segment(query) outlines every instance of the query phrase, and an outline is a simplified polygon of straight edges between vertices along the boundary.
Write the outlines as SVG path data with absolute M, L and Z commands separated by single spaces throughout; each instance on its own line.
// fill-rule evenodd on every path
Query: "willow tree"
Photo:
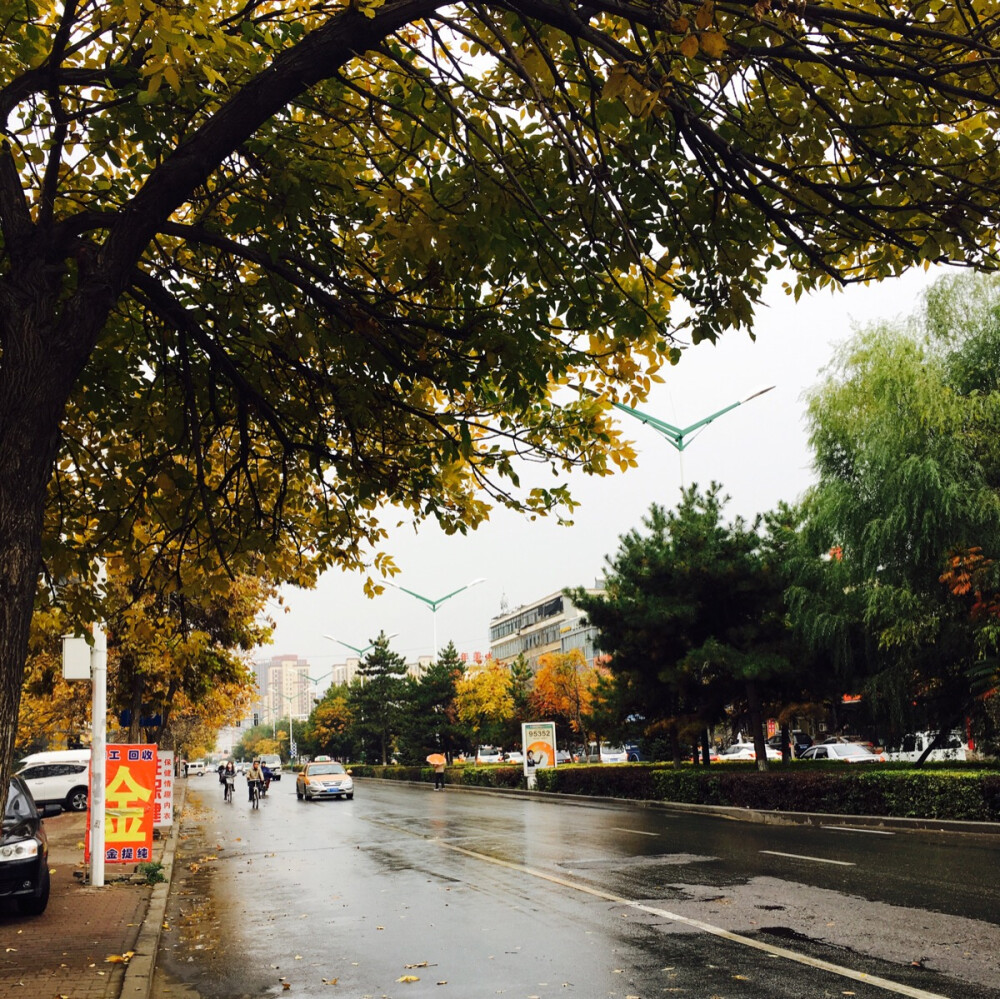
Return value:
M 197 530 L 223 553 L 267 549 L 290 532 L 300 557 L 287 575 L 371 565 L 382 537 L 376 509 L 385 500 L 458 531 L 476 526 L 492 499 L 540 512 L 569 502 L 565 488 L 518 490 L 516 455 L 600 473 L 633 459 L 607 421 L 607 398 L 641 399 L 652 375 L 685 342 L 748 326 L 768 272 L 790 266 L 793 291 L 896 273 L 919 260 L 959 260 L 983 267 L 995 262 L 998 155 L 996 139 L 998 10 L 992 0 L 761 0 L 757 3 L 667 0 L 87 0 L 2 3 L 0 69 L 0 779 L 9 763 L 33 599 L 45 553 L 114 551 L 132 516 L 168 493 L 170 532 Z M 105 470 L 99 479 L 68 468 L 63 419 L 71 404 L 91 421 L 87 445 Z M 86 522 L 42 530 L 55 470 L 92 511 Z M 140 459 L 119 463 L 112 451 L 116 430 L 139 444 Z M 597 390 L 568 400 L 556 392 L 567 383 Z
M 810 515 L 837 548 L 836 578 L 877 654 L 867 656 L 866 693 L 899 735 L 916 724 L 952 728 L 973 710 L 974 678 L 982 675 L 983 657 L 996 657 L 996 642 L 974 622 L 974 601 L 955 584 L 954 571 L 972 556 L 969 564 L 1000 560 L 1000 284 L 982 279 L 938 282 L 911 319 L 864 328 L 848 343 L 810 397 L 809 416 L 819 482 L 810 498 Z M 807 629 L 819 626 L 816 599 L 799 605 L 797 620 Z

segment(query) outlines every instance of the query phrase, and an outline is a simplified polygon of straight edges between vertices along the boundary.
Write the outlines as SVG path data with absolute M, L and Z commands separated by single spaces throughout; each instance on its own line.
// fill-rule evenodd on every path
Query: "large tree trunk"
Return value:
M 768 766 L 766 752 L 766 743 L 763 730 L 763 715 L 759 691 L 754 680 L 746 680 L 746 688 L 751 732 L 755 749 L 757 769 L 761 771 L 768 771 Z
M 61 272 L 48 261 L 23 257 L 10 247 L 12 226 L 4 226 L 9 252 L 19 261 L 0 286 L 0 787 L 5 793 L 13 759 L 22 683 L 31 621 L 41 567 L 43 524 L 48 489 L 60 443 L 60 430 L 67 400 L 93 346 L 95 331 L 103 325 L 107 312 L 97 309 L 84 322 L 78 309 L 67 308 L 58 323 L 55 318 Z M 31 233 L 20 233 L 27 242 Z

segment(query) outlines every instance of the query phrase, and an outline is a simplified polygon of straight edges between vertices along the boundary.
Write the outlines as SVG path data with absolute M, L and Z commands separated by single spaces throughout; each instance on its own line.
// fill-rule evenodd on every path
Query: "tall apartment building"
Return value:
M 538 659 L 542 654 L 567 652 L 574 648 L 581 648 L 588 663 L 593 663 L 596 652 L 594 645 L 595 630 L 587 624 L 585 616 L 562 592 L 548 595 L 531 603 L 503 613 L 492 619 L 490 625 L 490 646 L 492 658 L 506 664 L 523 654 L 533 669 L 537 669 Z M 586 590 L 594 594 L 602 592 L 600 587 Z
M 290 715 L 296 719 L 308 718 L 313 706 L 313 686 L 309 676 L 310 666 L 306 660 L 295 655 L 282 655 L 257 663 L 257 671 L 264 721 L 271 722 Z
M 329 684 L 324 687 L 320 694 L 329 686 L 336 685 L 349 685 L 357 675 L 361 662 L 357 656 L 349 658 L 343 663 L 333 665 Z M 421 677 L 432 661 L 432 657 L 424 655 L 413 661 L 407 663 L 407 673 L 416 678 Z

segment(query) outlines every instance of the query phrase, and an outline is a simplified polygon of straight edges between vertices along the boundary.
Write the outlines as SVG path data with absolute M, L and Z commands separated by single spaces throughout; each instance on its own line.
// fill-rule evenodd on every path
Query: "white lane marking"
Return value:
M 651 832 L 621 827 L 610 827 L 612 831 L 618 831 L 631 834 L 654 837 L 658 837 L 660 834 L 656 832 Z
M 940 994 L 930 992 L 805 955 L 729 931 L 719 926 L 690 918 L 667 910 L 630 900 L 596 888 L 514 862 L 500 859 L 431 837 L 427 838 L 444 848 L 498 866 L 512 870 L 608 901 L 674 921 L 737 944 L 761 951 L 771 956 L 784 959 L 913 999 L 950 999 Z M 410 830 L 405 830 L 413 835 L 421 835 Z
M 855 862 L 849 862 L 834 860 L 812 856 L 775 851 L 765 850 L 761 850 L 760 853 L 765 854 L 782 857 L 796 859 L 842 866 L 856 866 Z
M 879 830 L 863 827 L 845 826 L 821 825 L 820 828 L 831 831 L 864 833 L 872 835 L 893 836 L 897 835 L 894 831 Z

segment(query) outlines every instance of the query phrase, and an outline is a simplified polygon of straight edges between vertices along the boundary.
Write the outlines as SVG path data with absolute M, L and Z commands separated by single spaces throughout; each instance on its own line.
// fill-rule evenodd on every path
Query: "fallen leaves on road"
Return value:
M 406 964 L 405 963 L 404 968 L 409 969 L 430 967 L 430 963 L 426 960 L 418 963 Z
M 120 963 L 127 964 L 134 955 L 134 951 L 127 951 L 122 954 L 116 954 L 108 955 L 105 959 L 105 963 Z
M 420 980 L 418 976 L 405 975 L 395 980 L 400 983 L 410 983 L 417 982 Z
M 334 978 L 332 979 L 323 979 L 321 980 L 323 984 L 334 985 L 338 983 L 339 978 Z

